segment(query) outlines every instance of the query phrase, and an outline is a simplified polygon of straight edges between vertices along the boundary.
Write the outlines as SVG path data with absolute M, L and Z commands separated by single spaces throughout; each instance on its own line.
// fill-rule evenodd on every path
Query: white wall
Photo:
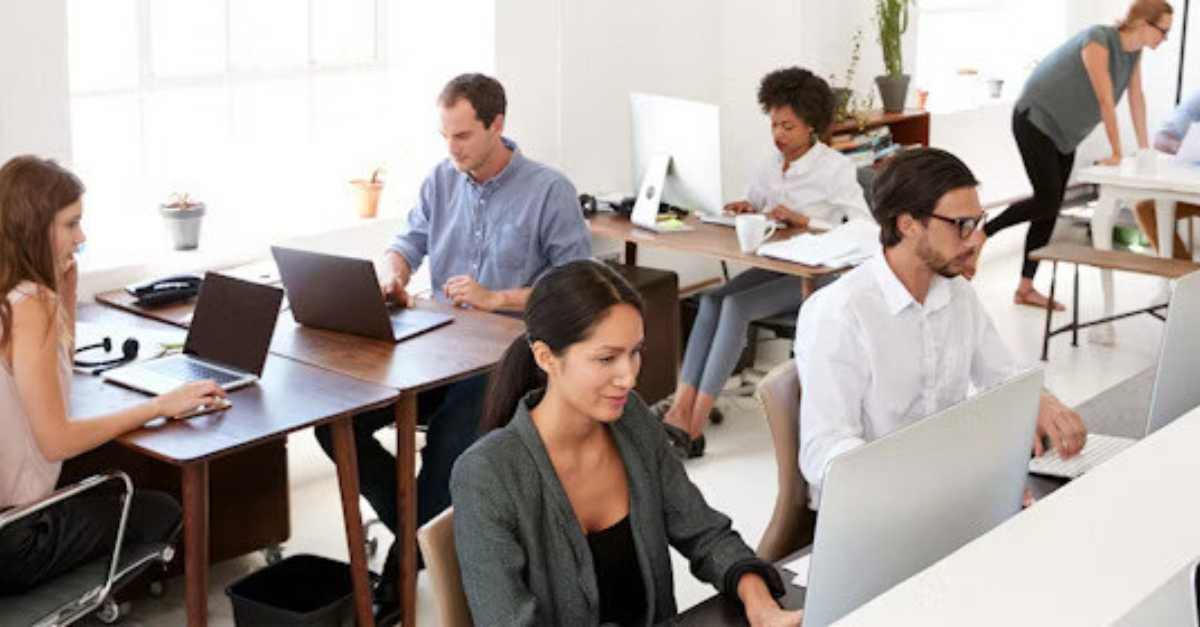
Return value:
M 15 155 L 29 153 L 69 161 L 71 154 L 70 149 L 65 0 L 2 0 L 0 4 L 0 164 Z

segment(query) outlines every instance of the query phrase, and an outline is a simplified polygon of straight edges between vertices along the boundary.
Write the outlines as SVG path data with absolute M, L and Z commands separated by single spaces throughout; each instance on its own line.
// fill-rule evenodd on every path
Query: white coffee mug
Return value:
M 740 248 L 743 253 L 753 253 L 768 239 L 773 235 L 776 229 L 776 225 L 761 214 L 741 214 L 736 217 L 736 232 Z

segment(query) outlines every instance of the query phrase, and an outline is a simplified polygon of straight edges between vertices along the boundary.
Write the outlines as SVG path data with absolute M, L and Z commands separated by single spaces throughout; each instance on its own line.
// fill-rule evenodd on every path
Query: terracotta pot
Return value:
M 354 189 L 355 203 L 359 217 L 366 218 L 373 218 L 377 216 L 380 195 L 384 185 L 382 181 L 377 181 L 373 182 L 369 180 L 359 179 L 350 180 L 350 182 Z

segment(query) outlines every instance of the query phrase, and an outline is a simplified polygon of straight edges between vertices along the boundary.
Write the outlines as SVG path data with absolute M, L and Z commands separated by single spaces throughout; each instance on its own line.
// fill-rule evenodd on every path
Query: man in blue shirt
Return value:
M 563 174 L 525 157 L 515 143 L 503 136 L 506 101 L 502 85 L 493 78 L 479 74 L 465 74 L 450 80 L 438 98 L 442 128 L 449 154 L 423 182 L 417 203 L 409 215 L 407 232 L 397 235 L 385 254 L 389 274 L 380 281 L 383 294 L 400 303 L 412 304 L 407 289 L 411 276 L 428 256 L 435 299 L 458 306 L 498 312 L 522 312 L 534 281 L 549 268 L 592 256 L 591 239 L 572 184 Z M 417 526 L 422 525 L 450 505 L 449 475 L 456 458 L 476 440 L 487 378 L 482 375 L 418 395 L 418 420 L 429 425 L 417 485 Z M 397 524 L 395 459 L 372 435 L 395 420 L 392 408 L 356 415 L 354 425 L 362 491 L 385 525 L 394 532 Z M 395 603 L 397 560 L 390 555 L 377 591 L 380 619 Z M 319 428 L 316 435 L 326 453 L 332 456 L 332 439 L 328 428 Z
M 1158 150 L 1172 155 L 1178 152 L 1184 139 L 1193 123 L 1200 121 L 1200 90 L 1194 92 L 1178 106 L 1156 135 L 1154 139 L 1154 147 Z M 1145 200 L 1137 203 L 1135 213 L 1139 225 L 1155 249 L 1159 249 L 1155 200 Z M 1178 202 L 1176 206 L 1176 220 L 1192 217 L 1200 216 L 1200 206 L 1190 203 Z M 1192 251 L 1188 250 L 1179 236 L 1175 235 L 1172 252 L 1175 259 L 1192 260 Z

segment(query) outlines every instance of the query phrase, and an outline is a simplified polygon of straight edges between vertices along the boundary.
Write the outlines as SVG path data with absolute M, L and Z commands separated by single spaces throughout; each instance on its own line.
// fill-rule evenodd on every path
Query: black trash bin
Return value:
M 297 554 L 243 577 L 227 587 L 226 592 L 231 601 L 236 625 L 245 627 L 262 625 L 308 627 L 340 627 L 353 624 L 353 589 L 349 565 L 343 562 L 306 554 Z

